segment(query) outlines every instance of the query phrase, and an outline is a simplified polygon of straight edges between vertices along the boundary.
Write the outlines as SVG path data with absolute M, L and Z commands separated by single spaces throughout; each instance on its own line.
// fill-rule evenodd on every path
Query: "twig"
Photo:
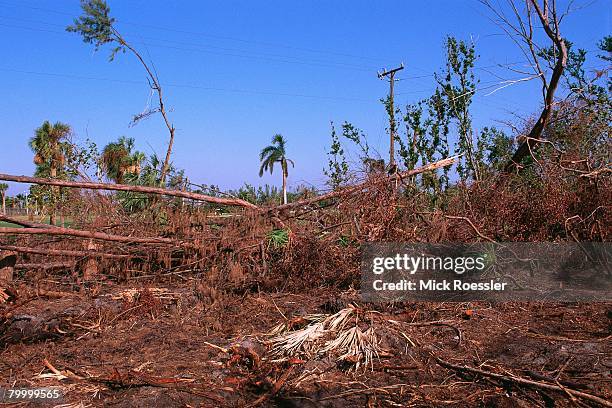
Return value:
M 364 394 L 369 394 L 377 392 L 381 392 L 390 389 L 405 387 L 410 387 L 410 384 L 396 384 L 394 385 L 384 386 L 380 387 L 372 388 L 359 389 L 349 390 L 336 395 L 331 396 L 327 397 L 321 399 L 321 401 L 343 398 L 351 395 Z
M 419 322 L 411 323 L 403 322 L 405 325 L 418 327 L 435 326 L 441 326 L 448 327 L 454 330 L 457 335 L 458 338 L 456 346 L 460 346 L 462 341 L 462 334 L 461 330 L 457 327 L 453 325 L 448 322 L 440 321 L 430 321 L 432 322 L 427 322 L 417 323 Z
M 224 352 L 222 353 L 227 353 L 230 351 L 226 348 L 224 348 L 208 342 L 204 341 L 203 344 L 207 346 L 218 350 Z
M 524 378 L 511 375 L 504 375 L 466 366 L 456 365 L 441 359 L 438 357 L 432 354 L 433 358 L 443 367 L 455 370 L 473 373 L 507 382 L 512 382 L 518 384 L 544 389 L 564 392 L 573 396 L 582 398 L 606 407 L 612 407 L 612 403 L 600 397 L 594 395 L 557 385 L 534 381 Z
M 481 233 L 478 229 L 469 218 L 460 216 L 456 216 L 444 215 L 445 218 L 450 219 L 454 219 L 466 221 L 469 224 L 479 237 L 493 243 L 496 243 L 496 241 L 488 237 Z
M 7 234 L 43 235 L 58 236 L 68 236 L 93 239 L 108 241 L 128 243 L 153 244 L 186 245 L 170 238 L 158 237 L 136 237 L 117 235 L 91 231 L 78 230 L 69 228 L 56 227 L 48 228 L 20 228 L 0 227 L 0 235 Z
M 251 408 L 259 405 L 265 402 L 275 395 L 279 392 L 286 382 L 288 378 L 292 373 L 294 369 L 294 366 L 292 366 L 284 372 L 275 383 L 273 387 L 270 392 L 262 396 L 252 403 L 247 406 L 247 407 Z

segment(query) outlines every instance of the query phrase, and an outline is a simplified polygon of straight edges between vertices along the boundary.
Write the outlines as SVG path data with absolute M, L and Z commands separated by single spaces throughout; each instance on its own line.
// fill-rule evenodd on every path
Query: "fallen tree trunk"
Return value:
M 0 215 L 0 221 L 3 221 L 11 223 L 17 225 L 25 227 L 34 228 L 44 228 L 55 227 L 54 225 L 50 225 L 20 220 L 6 216 L 7 215 Z
M 39 264 L 29 263 L 17 264 L 13 267 L 16 269 L 23 270 L 35 270 L 33 269 L 42 270 L 65 269 L 71 268 L 75 266 L 75 262 L 57 262 L 55 263 L 49 263 Z
M 431 171 L 454 164 L 460 156 L 454 156 L 432 163 L 428 164 L 418 168 L 402 172 L 373 181 L 369 180 L 365 182 L 338 190 L 319 196 L 308 199 L 264 209 L 260 210 L 263 212 L 280 211 L 296 207 L 309 205 L 341 196 L 351 195 L 371 186 L 403 179 L 411 176 L 429 171 Z
M 136 255 L 112 254 L 96 252 L 68 250 L 48 249 L 42 249 L 22 247 L 6 245 L 0 245 L 0 250 L 4 250 L 22 253 L 34 254 L 50 256 L 58 256 L 81 257 L 89 257 L 108 258 L 125 259 L 137 257 Z
M 197 193 L 153 187 L 106 183 L 84 182 L 80 182 L 24 176 L 17 176 L 0 173 L 0 180 L 34 184 L 87 189 L 96 190 L 125 191 L 179 197 L 221 205 L 234 206 L 238 206 L 251 209 L 257 209 L 257 206 L 244 200 L 236 198 L 229 198 L 215 197 Z
M 49 228 L 16 228 L 4 227 L 0 229 L 0 235 L 7 234 L 39 235 L 62 236 L 69 236 L 107 241 L 128 243 L 151 244 L 182 245 L 181 243 L 175 240 L 169 238 L 153 237 L 133 237 L 109 234 L 105 233 L 89 231 L 84 231 L 66 228 L 57 227 Z

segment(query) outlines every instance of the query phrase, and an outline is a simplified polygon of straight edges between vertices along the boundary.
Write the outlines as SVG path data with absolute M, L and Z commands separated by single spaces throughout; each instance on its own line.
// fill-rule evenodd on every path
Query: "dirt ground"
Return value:
M 58 401 L 35 401 L 26 406 L 206 407 L 229 406 L 339 407 L 460 406 L 522 407 L 587 406 L 603 404 L 568 392 L 574 390 L 609 401 L 612 397 L 612 353 L 611 342 L 612 304 L 501 303 L 416 303 L 385 305 L 363 304 L 353 289 L 341 293 L 328 289 L 297 293 L 251 290 L 240 293 L 222 294 L 201 285 L 197 277 L 173 277 L 159 281 L 132 280 L 125 283 L 102 283 L 69 295 L 66 286 L 62 292 L 46 292 L 39 297 L 25 296 L 26 288 L 17 288 L 17 298 L 0 306 L 0 387 L 59 387 L 65 395 Z M 353 304 L 357 314 L 367 315 L 375 329 L 380 351 L 369 366 L 355 369 L 332 353 L 301 354 L 278 359 L 270 354 L 270 330 L 280 323 L 295 322 L 307 314 L 332 314 Z M 466 367 L 504 376 L 499 378 L 460 368 Z M 519 383 L 516 378 L 527 380 L 535 384 Z M 23 406 L 5 402 L 2 406 Z M 557 386 L 552 390 L 541 384 Z

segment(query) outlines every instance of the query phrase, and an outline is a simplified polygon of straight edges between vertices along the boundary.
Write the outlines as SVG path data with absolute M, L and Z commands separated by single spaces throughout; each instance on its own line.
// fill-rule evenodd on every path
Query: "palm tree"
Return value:
M 294 167 L 294 162 L 286 157 L 286 153 L 285 148 L 286 142 L 284 138 L 281 134 L 276 134 L 272 139 L 272 144 L 261 150 L 260 157 L 261 165 L 259 173 L 259 176 L 262 177 L 265 171 L 269 170 L 272 175 L 274 163 L 280 163 L 282 172 L 282 182 L 283 204 L 287 204 L 287 191 L 286 187 L 288 174 L 288 163 L 291 163 Z
M 72 130 L 69 125 L 59 122 L 52 125 L 49 121 L 45 121 L 40 127 L 35 130 L 35 135 L 29 140 L 29 146 L 35 154 L 34 158 L 34 162 L 37 166 L 37 176 L 44 176 L 52 178 L 57 178 L 58 172 L 63 166 L 65 159 L 64 151 L 67 147 L 65 141 Z M 53 210 L 50 215 L 50 224 L 55 225 L 55 213 Z M 59 197 L 59 187 L 52 187 L 53 195 Z
M 21 193 L 20 193 L 15 196 L 15 198 L 17 203 L 20 209 L 26 209 L 26 212 L 29 216 L 27 198 L 27 194 Z
M 8 184 L 4 183 L 0 183 L 0 194 L 2 198 L 2 214 L 6 215 L 6 190 L 8 190 Z
M 134 139 L 122 136 L 115 142 L 111 142 L 104 147 L 101 157 L 101 168 L 106 174 L 107 178 L 119 184 L 123 183 L 125 175 L 130 174 L 139 174 L 141 169 L 141 164 L 145 158 L 144 154 L 137 151 L 132 153 L 134 146 Z

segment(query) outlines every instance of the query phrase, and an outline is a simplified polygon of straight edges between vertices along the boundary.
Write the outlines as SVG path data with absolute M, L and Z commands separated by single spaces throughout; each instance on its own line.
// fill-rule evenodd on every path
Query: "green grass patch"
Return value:
M 11 217 L 17 220 L 26 222 L 30 222 L 49 225 L 50 223 L 50 219 L 48 216 L 41 219 L 40 217 L 36 217 L 35 216 L 33 220 L 29 220 L 27 216 L 17 216 Z M 21 228 L 23 227 L 9 222 L 4 221 L 0 221 L 0 227 L 5 227 L 14 228 L 16 227 Z M 73 223 L 72 219 L 67 217 L 64 222 L 66 227 L 71 227 Z

